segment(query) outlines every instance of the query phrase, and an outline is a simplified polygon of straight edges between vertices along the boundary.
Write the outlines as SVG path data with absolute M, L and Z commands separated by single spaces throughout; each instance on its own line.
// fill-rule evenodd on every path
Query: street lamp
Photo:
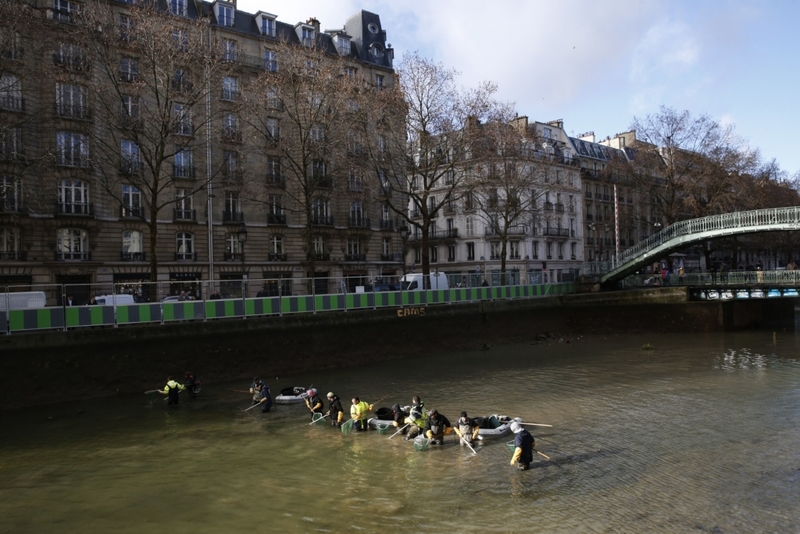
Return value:
M 242 296 L 245 297 L 246 295 L 246 282 L 247 278 L 245 272 L 245 267 L 244 246 L 247 240 L 247 231 L 246 227 L 244 223 L 241 223 L 237 231 L 238 240 L 240 251 L 241 262 L 242 278 Z
M 401 252 L 403 265 L 402 266 L 402 271 L 405 275 L 406 263 L 406 248 L 407 240 L 409 236 L 409 230 L 408 226 L 404 224 L 398 228 L 398 232 L 400 236 L 402 244 L 402 250 Z

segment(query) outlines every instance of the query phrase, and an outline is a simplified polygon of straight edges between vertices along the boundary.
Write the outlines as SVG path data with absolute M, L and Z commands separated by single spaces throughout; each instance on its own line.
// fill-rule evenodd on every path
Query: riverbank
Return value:
M 688 302 L 684 288 L 663 288 L 650 290 L 568 295 L 536 299 L 487 301 L 482 303 L 281 316 L 242 320 L 227 320 L 107 329 L 103 328 L 8 336 L 0 339 L 0 389 L 3 393 L 3 409 L 136 392 L 162 385 L 169 374 L 180 378 L 187 369 L 196 373 L 205 384 L 248 379 L 254 375 L 279 376 L 312 370 L 332 369 L 379 361 L 392 362 L 412 357 L 519 342 L 536 342 L 537 338 L 570 338 L 583 335 L 616 333 L 671 332 L 704 332 L 765 327 L 789 328 L 793 326 L 793 301 L 785 299 L 744 302 Z M 390 368 L 402 368 L 402 364 L 392 364 Z

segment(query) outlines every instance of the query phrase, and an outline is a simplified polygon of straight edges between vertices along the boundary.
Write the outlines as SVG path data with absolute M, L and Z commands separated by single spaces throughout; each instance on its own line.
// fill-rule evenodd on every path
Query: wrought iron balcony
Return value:
M 138 206 L 135 207 L 125 206 L 124 205 L 120 207 L 120 218 L 142 218 L 144 212 L 142 207 Z
M 91 253 L 87 251 L 56 251 L 54 259 L 57 261 L 87 261 L 91 260 Z
M 26 261 L 26 251 L 8 251 L 6 252 L 0 252 L 0 261 Z
M 0 109 L 7 111 L 23 111 L 24 107 L 24 100 L 21 96 L 17 96 L 11 95 L 5 94 L 7 95 L 0 95 Z
M 380 222 L 380 229 L 382 230 L 393 231 L 395 226 L 393 220 L 387 219 L 381 219 Z
M 268 261 L 273 261 L 284 262 L 288 260 L 287 254 L 269 253 L 268 256 Z
M 244 216 L 243 212 L 235 211 L 223 211 L 222 215 L 223 223 L 244 223 Z
M 286 214 L 280 213 L 282 214 L 271 213 L 267 213 L 267 224 L 283 225 L 287 225 L 286 218 Z
M 266 177 L 266 181 L 267 185 L 271 185 L 275 186 L 284 187 L 285 185 L 285 178 L 281 174 L 272 172 L 274 173 L 268 173 Z
M 308 255 L 307 253 L 307 257 L 310 261 L 312 259 L 316 261 L 330 261 L 330 254 L 328 253 L 309 253 Z
M 58 117 L 83 120 L 90 120 L 90 111 L 87 105 L 79 104 L 57 104 L 55 106 L 55 113 Z M 0 107 L 2 107 L 2 98 L 0 98 Z
M 92 216 L 94 215 L 93 207 L 93 203 L 79 203 L 57 202 L 57 214 L 62 215 L 69 215 Z
M 366 260 L 366 255 L 364 254 L 345 254 L 344 259 L 345 257 L 345 261 L 354 262 L 365 262 Z
M 190 252 L 181 252 L 177 253 L 176 252 L 174 257 L 175 261 L 196 261 L 196 253 Z
M 196 221 L 196 209 L 186 209 L 174 208 L 173 211 L 173 220 L 178 221 Z
M 224 252 L 224 261 L 231 262 L 241 262 L 245 261 L 245 253 L 241 252 L 238 253 L 234 252 Z
M 312 224 L 319 226 L 334 226 L 334 216 L 312 215 Z
M 121 261 L 136 262 L 142 262 L 146 261 L 146 253 L 142 252 L 121 252 L 120 257 Z
M 173 177 L 177 179 L 195 179 L 195 169 L 193 166 L 177 165 L 173 165 Z
M 371 224 L 370 223 L 370 219 L 365 217 L 359 216 L 350 216 L 348 220 L 348 226 L 358 228 L 370 228 Z
M 566 228 L 545 228 L 541 231 L 543 236 L 551 237 L 568 238 L 570 235 L 570 230 Z

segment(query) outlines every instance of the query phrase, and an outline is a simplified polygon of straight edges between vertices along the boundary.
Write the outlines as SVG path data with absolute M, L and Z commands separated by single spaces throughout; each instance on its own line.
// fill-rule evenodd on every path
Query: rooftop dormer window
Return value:
M 169 0 L 170 12 L 174 15 L 185 17 L 187 16 L 187 12 L 188 0 Z
M 384 50 L 382 46 L 376 43 L 374 43 L 370 46 L 369 51 L 370 55 L 375 59 L 379 59 L 383 58 L 384 54 Z
M 218 5 L 218 22 L 220 26 L 229 27 L 233 27 L 234 23 L 234 12 L 232 7 L 223 5 Z
M 314 42 L 315 36 L 315 32 L 313 28 L 302 27 L 301 31 L 301 35 L 302 43 L 306 46 L 312 46 Z
M 350 55 L 351 46 L 350 41 L 347 37 L 337 36 L 336 41 L 338 51 L 340 55 L 345 56 Z
M 261 22 L 261 34 L 265 36 L 276 37 L 276 21 L 273 19 L 265 17 L 262 17 Z

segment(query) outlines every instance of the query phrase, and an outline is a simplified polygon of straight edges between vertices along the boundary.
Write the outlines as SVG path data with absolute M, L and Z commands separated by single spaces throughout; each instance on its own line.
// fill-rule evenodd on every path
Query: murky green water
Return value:
M 794 335 L 784 334 L 773 348 L 771 332 L 732 335 L 622 336 L 491 348 L 487 351 L 434 356 L 403 362 L 270 380 L 273 392 L 288 385 L 314 383 L 323 393 L 332 389 L 344 398 L 356 394 L 370 401 L 389 394 L 386 404 L 409 401 L 415 393 L 453 420 L 462 409 L 473 415 L 502 413 L 554 426 L 536 430 L 537 448 L 549 456 L 524 473 L 510 466 L 506 438 L 483 444 L 474 457 L 452 441 L 441 447 L 417 453 L 409 443 L 373 432 L 346 436 L 327 426 L 309 426 L 303 406 L 278 406 L 272 413 L 246 412 L 248 396 L 231 390 L 248 388 L 246 383 L 207 387 L 198 400 L 170 410 L 160 398 L 151 405 L 143 395 L 17 411 L 0 415 L 0 532 L 104 532 L 137 533 L 150 529 L 171 533 L 276 532 L 796 532 L 800 519 L 800 359 Z M 652 351 L 640 350 L 646 342 L 657 347 Z

